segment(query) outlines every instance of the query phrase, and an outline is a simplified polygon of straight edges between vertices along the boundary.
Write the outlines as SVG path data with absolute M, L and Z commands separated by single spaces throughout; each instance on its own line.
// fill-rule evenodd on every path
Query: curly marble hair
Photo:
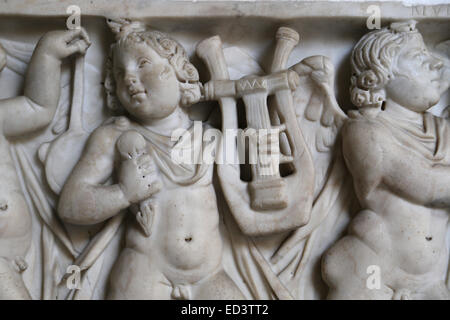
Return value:
M 201 94 L 201 84 L 199 81 L 199 75 L 197 69 L 190 63 L 186 52 L 182 46 L 175 40 L 163 33 L 155 30 L 148 30 L 145 25 L 138 22 L 125 19 L 115 20 L 108 19 L 107 23 L 115 35 L 117 41 L 111 45 L 110 52 L 106 64 L 106 72 L 104 86 L 106 91 L 107 107 L 112 110 L 117 111 L 123 109 L 119 100 L 116 95 L 116 88 L 113 70 L 113 51 L 116 46 L 126 45 L 131 45 L 139 43 L 144 43 L 149 46 L 154 50 L 163 58 L 167 59 L 174 70 L 180 85 L 181 96 L 180 105 L 186 107 L 196 103 L 200 100 Z
M 393 23 L 388 27 L 373 31 L 363 36 L 354 48 L 351 57 L 351 67 L 352 71 L 350 92 L 352 103 L 359 108 L 363 108 L 368 107 L 380 110 L 385 99 L 385 94 L 384 87 L 394 75 L 393 70 L 394 61 L 399 51 L 403 44 L 413 37 L 422 37 L 415 27 L 417 21 L 407 21 L 403 22 Z

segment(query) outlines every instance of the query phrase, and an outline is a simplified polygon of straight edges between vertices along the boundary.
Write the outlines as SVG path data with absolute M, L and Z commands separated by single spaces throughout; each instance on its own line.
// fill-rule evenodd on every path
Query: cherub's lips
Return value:
M 146 90 L 138 90 L 140 91 L 135 91 L 130 93 L 131 100 L 132 99 L 141 99 L 145 97 L 146 97 L 147 93 Z
M 135 96 L 145 95 L 145 91 L 140 91 L 142 92 L 138 92 L 131 94 L 131 97 L 137 97 Z

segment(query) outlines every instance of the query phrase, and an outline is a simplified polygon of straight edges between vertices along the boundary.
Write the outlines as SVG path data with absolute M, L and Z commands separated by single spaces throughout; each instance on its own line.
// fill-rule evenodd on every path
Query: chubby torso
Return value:
M 448 212 L 443 209 L 433 209 L 412 203 L 382 186 L 374 190 L 371 199 L 367 199 L 365 206 L 374 212 L 378 214 L 389 239 L 386 243 L 388 246 L 383 252 L 391 263 L 397 266 L 406 272 L 412 274 L 425 274 L 434 270 L 442 269 L 442 263 L 446 264 L 444 256 L 448 257 L 446 245 L 446 236 L 448 220 Z M 380 239 L 379 242 L 384 242 L 385 240 Z
M 157 170 L 159 179 L 162 185 L 161 190 L 149 199 L 153 206 L 154 215 L 149 237 L 147 237 L 131 212 L 128 221 L 126 236 L 126 247 L 146 255 L 154 266 L 158 266 L 165 276 L 173 281 L 185 281 L 196 282 L 217 269 L 221 263 L 222 253 L 222 241 L 219 229 L 219 216 L 215 192 L 212 182 L 213 170 L 213 165 L 208 165 L 202 176 L 191 183 L 180 184 L 173 181 L 160 170 Z
M 163 190 L 161 196 L 154 200 L 157 206 L 151 236 L 145 237 L 136 222 L 130 218 L 127 231 L 126 246 L 146 255 L 151 261 L 159 266 L 161 271 L 169 278 L 174 281 L 179 277 L 184 280 L 188 279 L 195 282 L 216 269 L 221 262 L 222 250 L 222 243 L 218 227 L 218 214 L 214 191 L 211 186 L 195 187 L 181 187 L 170 190 Z
M 448 224 L 448 207 L 436 207 L 430 204 L 440 199 L 438 193 L 433 191 L 442 177 L 431 172 L 434 166 L 441 166 L 445 169 L 450 159 L 443 159 L 430 165 L 429 160 L 413 149 L 417 141 L 412 142 L 406 148 L 404 142 L 408 142 L 410 138 L 398 139 L 394 138 L 400 131 L 392 130 L 387 126 L 379 124 L 384 120 L 374 120 L 361 119 L 350 121 L 344 131 L 344 155 L 349 169 L 352 173 L 355 189 L 363 209 L 368 209 L 377 215 L 375 226 L 370 226 L 371 230 L 378 227 L 381 233 L 376 237 L 365 236 L 367 219 L 355 219 L 352 228 L 370 248 L 376 248 L 377 253 L 382 256 L 383 260 L 411 275 L 421 275 L 445 270 L 448 260 L 448 251 L 446 247 L 446 236 Z M 440 139 L 450 139 L 448 136 L 436 138 L 436 142 Z

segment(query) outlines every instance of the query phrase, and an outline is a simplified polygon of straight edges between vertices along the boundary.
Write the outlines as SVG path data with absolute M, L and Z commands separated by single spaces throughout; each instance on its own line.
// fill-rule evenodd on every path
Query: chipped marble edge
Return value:
M 68 17 L 66 11 L 69 6 L 76 5 L 80 7 L 83 16 L 119 17 L 116 12 L 120 12 L 120 17 L 128 17 L 133 19 L 157 17 L 162 18 L 207 18 L 230 17 L 251 17 L 285 19 L 285 20 L 306 17 L 319 17 L 366 18 L 371 14 L 366 11 L 370 5 L 380 5 L 381 17 L 385 19 L 433 19 L 444 20 L 450 18 L 450 0 L 434 0 L 430 1 L 418 0 L 392 1 L 377 1 L 363 2 L 359 0 L 341 1 L 312 1 L 286 0 L 276 1 L 258 0 L 222 1 L 200 0 L 159 0 L 155 1 L 137 0 L 133 1 L 115 0 L 64 0 L 56 2 L 50 2 L 46 0 L 0 0 L 0 16 Z M 116 7 L 120 7 L 120 10 L 112 10 Z

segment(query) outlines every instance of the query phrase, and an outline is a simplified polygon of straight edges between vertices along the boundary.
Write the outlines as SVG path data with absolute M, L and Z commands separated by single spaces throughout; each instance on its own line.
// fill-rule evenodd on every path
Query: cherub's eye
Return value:
M 150 65 L 151 62 L 147 59 L 143 59 L 141 60 L 140 61 L 138 67 L 141 68 L 146 67 L 144 66 Z

